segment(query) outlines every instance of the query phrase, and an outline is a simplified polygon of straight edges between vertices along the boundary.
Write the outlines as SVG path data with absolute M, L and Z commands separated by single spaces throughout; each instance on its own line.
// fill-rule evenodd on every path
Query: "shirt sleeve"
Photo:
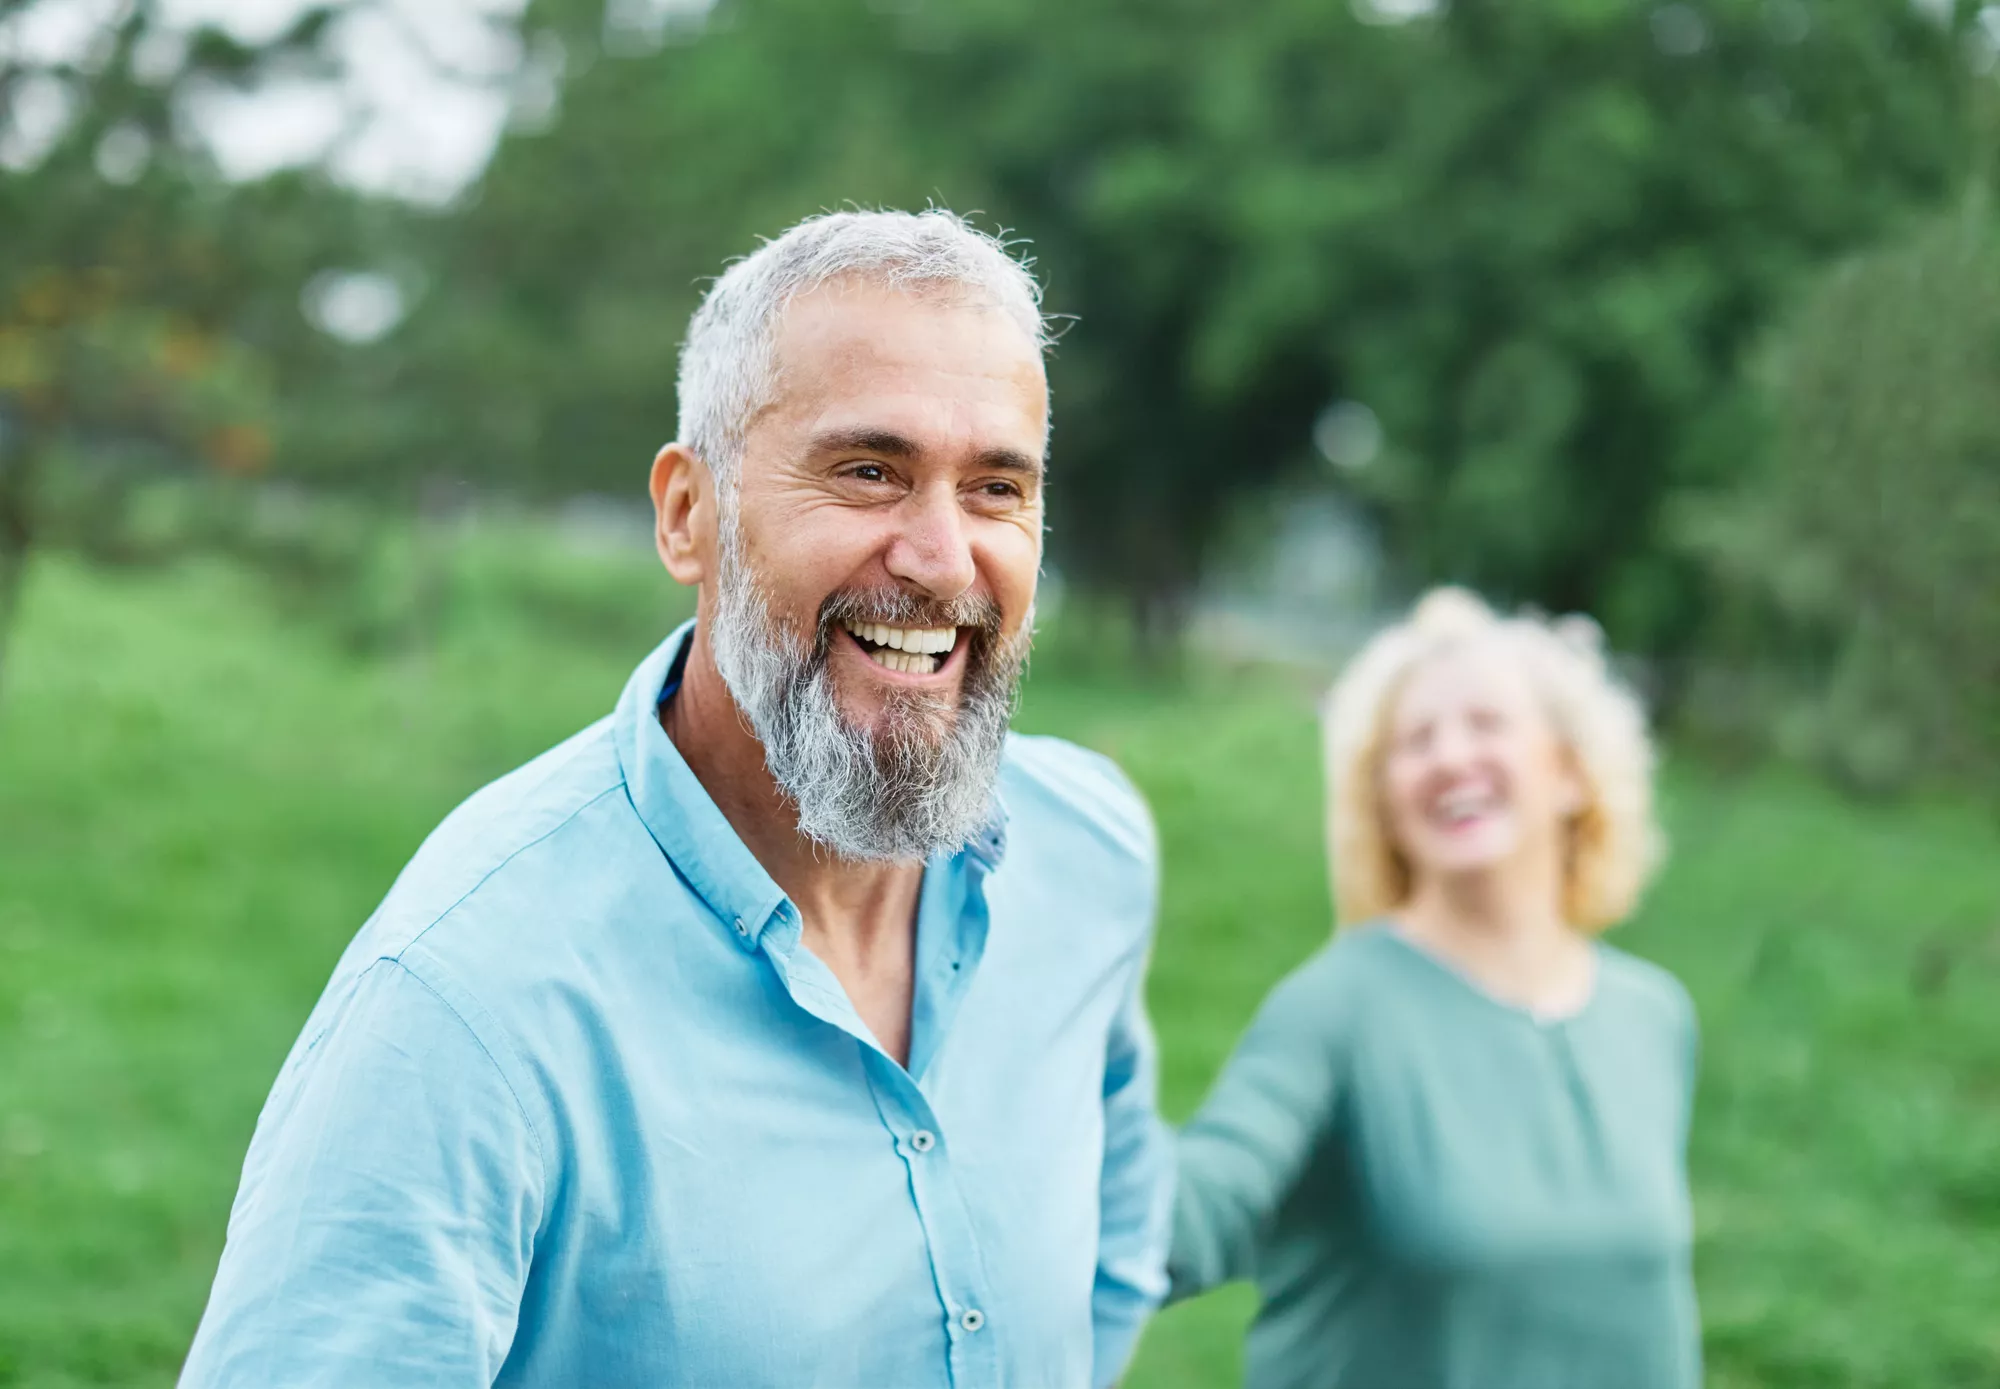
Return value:
M 180 1380 L 182 1389 L 388 1389 L 490 1386 L 509 1353 L 541 1208 L 542 1157 L 537 1134 L 500 1067 L 445 998 L 397 962 L 381 959 L 363 973 L 323 1029 L 310 1024 L 258 1121 L 211 1298 Z
M 1685 1056 L 1684 1106 L 1681 1133 L 1683 1161 L 1691 1131 L 1700 1075 L 1701 1049 L 1699 1017 L 1691 997 L 1683 990 L 1680 996 L 1681 1023 Z
M 1112 1385 L 1126 1367 L 1144 1324 L 1166 1293 L 1165 1259 L 1170 1232 L 1173 1183 L 1171 1138 L 1156 1111 L 1157 1052 L 1142 998 L 1144 966 L 1133 970 L 1133 979 L 1109 1040 L 1104 1088 L 1105 1148 L 1101 1183 L 1099 1261 L 1093 1294 L 1094 1384 Z
M 1333 1123 L 1341 1066 L 1321 972 L 1310 964 L 1281 983 L 1267 999 L 1200 1110 L 1180 1133 L 1170 1274 L 1172 1299 L 1179 1300 L 1232 1280 L 1252 1276 L 1255 1242 Z

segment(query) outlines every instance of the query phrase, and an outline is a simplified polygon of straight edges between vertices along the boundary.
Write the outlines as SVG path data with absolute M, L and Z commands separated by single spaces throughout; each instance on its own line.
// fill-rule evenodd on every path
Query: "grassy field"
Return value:
M 582 622 L 589 598 L 467 603 L 426 658 L 359 658 L 227 568 L 107 576 L 52 562 L 37 573 L 0 701 L 0 1386 L 168 1385 L 201 1310 L 244 1146 L 269 1081 L 342 946 L 432 822 L 471 789 L 608 709 L 652 622 Z M 2000 830 L 1989 816 L 1944 803 L 1861 810 L 1783 775 L 1728 782 L 1680 767 L 1666 785 L 1677 855 L 1662 889 L 1620 942 L 1677 970 L 1702 1006 L 1706 1050 L 1695 1150 L 1701 1285 L 1712 1385 L 1912 1388 L 2000 1386 Z M 1023 726 L 1062 733 L 1116 755 L 1150 794 L 1164 833 L 1168 881 L 1152 988 L 1171 1115 L 1189 1111 L 1265 989 L 1325 935 L 1316 762 L 1309 698 L 1270 680 L 1212 674 L 1168 693 L 1070 674 L 1051 662 L 1032 683 Z M 1133 1389 L 1203 1389 L 1235 1383 L 1248 1295 L 1238 1288 L 1167 1314 L 1149 1332 Z

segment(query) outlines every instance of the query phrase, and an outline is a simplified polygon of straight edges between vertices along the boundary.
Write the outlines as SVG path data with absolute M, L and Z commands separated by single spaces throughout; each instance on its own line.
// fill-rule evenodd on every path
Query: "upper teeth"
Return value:
M 1467 790 L 1449 792 L 1439 797 L 1437 803 L 1438 809 L 1447 816 L 1458 818 L 1478 813 L 1487 807 L 1489 799 L 1485 792 Z
M 849 623 L 848 629 L 862 639 L 897 650 L 922 654 L 937 654 L 950 652 L 955 645 L 957 629 L 953 627 L 933 629 L 901 628 L 871 623 Z

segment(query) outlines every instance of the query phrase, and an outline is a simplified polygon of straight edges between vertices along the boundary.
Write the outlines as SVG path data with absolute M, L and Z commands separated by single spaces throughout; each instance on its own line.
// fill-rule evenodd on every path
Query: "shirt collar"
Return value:
M 1005 854 L 1007 843 L 1007 812 L 1003 798 L 996 787 L 994 794 L 989 819 L 967 844 L 964 851 L 969 862 L 976 865 L 982 874 L 989 873 L 998 867 Z
M 783 892 L 742 842 L 667 735 L 657 714 L 661 694 L 695 628 L 692 620 L 676 630 L 639 665 L 625 687 L 613 717 L 619 758 L 634 807 L 661 850 L 746 950 L 756 950 L 765 926 L 785 901 Z
M 617 751 L 633 805 L 660 849 L 747 951 L 757 951 L 765 929 L 783 912 L 794 912 L 788 899 L 732 828 L 664 730 L 657 713 L 662 694 L 678 670 L 695 625 L 692 620 L 677 629 L 640 664 L 626 684 L 613 717 Z M 1006 811 L 996 791 L 991 817 L 962 852 L 967 864 L 983 877 L 997 867 L 1006 849 Z

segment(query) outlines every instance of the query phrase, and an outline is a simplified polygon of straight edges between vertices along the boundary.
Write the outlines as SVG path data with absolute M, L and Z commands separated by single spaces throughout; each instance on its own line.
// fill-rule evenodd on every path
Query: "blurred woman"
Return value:
M 1685 1161 L 1697 1032 L 1688 996 L 1670 975 L 1595 939 L 1632 910 L 1658 856 L 1651 790 L 1652 756 L 1640 704 L 1609 675 L 1591 623 L 1500 617 L 1463 590 L 1439 590 L 1363 650 L 1334 688 L 1327 720 L 1331 860 L 1339 925 L 1334 940 L 1274 989 L 1201 1110 L 1182 1133 L 1172 1268 L 1176 1298 L 1237 1278 L 1255 1278 L 1262 1298 L 1246 1351 L 1248 1389 L 1688 1389 L 1701 1377 Z

